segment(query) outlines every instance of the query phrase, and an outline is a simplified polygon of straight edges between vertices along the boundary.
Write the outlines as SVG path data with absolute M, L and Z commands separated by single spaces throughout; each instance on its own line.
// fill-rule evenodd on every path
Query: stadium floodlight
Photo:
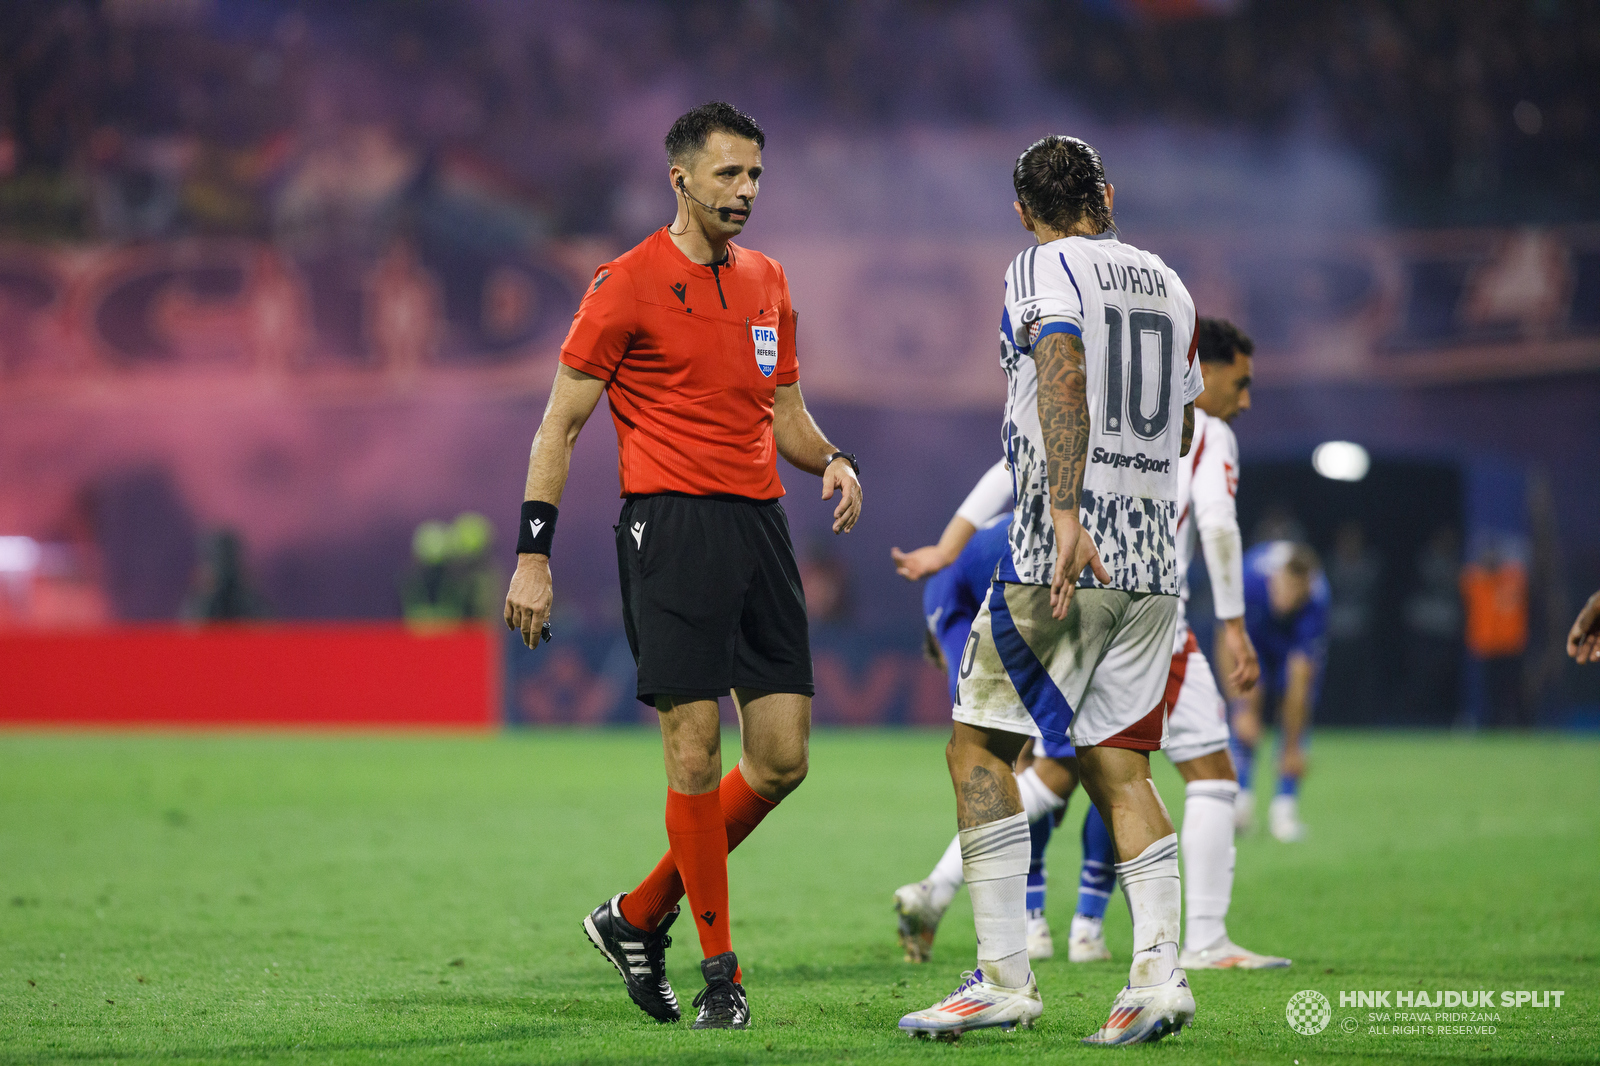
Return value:
M 1345 441 L 1329 441 L 1318 445 L 1313 451 L 1312 464 L 1317 473 L 1326 478 L 1350 482 L 1359 482 L 1366 476 L 1370 468 L 1370 458 L 1366 448 L 1356 443 Z
M 38 543 L 30 537 L 22 536 L 0 536 L 0 573 L 26 573 L 37 569 L 41 552 Z

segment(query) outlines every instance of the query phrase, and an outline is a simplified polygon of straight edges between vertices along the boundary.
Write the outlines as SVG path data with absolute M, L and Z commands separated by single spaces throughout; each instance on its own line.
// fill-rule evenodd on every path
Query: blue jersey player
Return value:
M 987 472 L 960 507 L 937 544 L 906 552 L 892 551 L 898 572 L 912 581 L 927 577 L 923 598 L 927 652 L 947 673 L 953 703 L 972 624 L 991 588 L 998 564 L 1007 551 L 1012 515 L 1011 474 L 1003 459 Z M 1030 958 L 1050 957 L 1055 949 L 1043 914 L 1045 889 L 1044 850 L 1078 778 L 1071 745 L 1039 747 L 1039 739 L 1018 758 L 1018 786 L 1030 824 L 1032 847 L 1025 899 L 1029 917 L 1027 947 Z M 901 887 L 895 894 L 900 937 L 908 961 L 927 962 L 939 920 L 965 879 L 958 836 L 926 878 Z
M 1329 587 L 1314 551 L 1307 545 L 1275 540 L 1251 548 L 1244 557 L 1245 627 L 1260 659 L 1260 681 L 1256 688 L 1233 704 L 1231 751 L 1240 784 L 1235 824 L 1246 832 L 1253 821 L 1254 797 L 1251 786 L 1254 755 L 1264 709 L 1277 711 L 1279 738 L 1277 790 L 1269 809 L 1269 829 L 1277 839 L 1287 842 L 1301 840 L 1305 831 L 1299 818 L 1297 800 L 1300 779 L 1306 768 L 1305 750 L 1309 736 L 1311 712 L 1324 659 L 1330 598 Z
M 988 592 L 1000 557 L 1006 550 L 1010 521 L 1009 512 L 984 527 L 976 530 L 953 563 L 930 576 L 924 586 L 923 607 L 929 638 L 937 648 L 939 664 L 947 670 L 951 700 L 955 699 L 963 648 L 967 642 L 972 623 Z

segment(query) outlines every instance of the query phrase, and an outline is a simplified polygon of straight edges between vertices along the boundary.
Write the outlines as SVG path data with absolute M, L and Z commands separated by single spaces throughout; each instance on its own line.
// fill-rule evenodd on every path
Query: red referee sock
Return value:
M 636 889 L 626 895 L 620 906 L 624 920 L 645 932 L 654 931 L 660 920 L 684 897 L 685 887 L 675 856 L 676 843 L 668 852 Z M 742 842 L 777 804 L 758 795 L 750 788 L 737 765 L 723 777 L 716 795 L 718 799 L 729 853 Z
M 665 821 L 670 846 L 685 886 L 704 955 L 709 958 L 732 950 L 729 928 L 727 868 L 727 837 L 717 793 L 687 795 L 668 789 Z

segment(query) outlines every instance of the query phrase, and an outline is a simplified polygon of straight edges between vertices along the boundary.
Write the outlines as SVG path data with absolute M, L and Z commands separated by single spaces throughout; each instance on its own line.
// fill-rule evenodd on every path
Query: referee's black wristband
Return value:
M 516 550 L 518 554 L 539 554 L 550 557 L 556 522 L 559 511 L 556 506 L 543 501 L 533 500 L 523 502 Z

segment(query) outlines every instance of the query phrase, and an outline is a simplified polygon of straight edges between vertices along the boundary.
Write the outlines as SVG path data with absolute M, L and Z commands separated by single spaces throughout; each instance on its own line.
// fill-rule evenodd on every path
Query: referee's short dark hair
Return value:
M 730 104 L 719 101 L 712 101 L 695 107 L 678 118 L 667 133 L 664 143 L 669 161 L 677 165 L 704 148 L 708 136 L 714 132 L 724 132 L 751 140 L 764 150 L 765 142 L 764 131 L 754 119 Z
M 1236 354 L 1253 356 L 1254 346 L 1252 339 L 1227 319 L 1201 317 L 1198 322 L 1198 357 L 1202 362 L 1228 364 L 1235 363 Z

